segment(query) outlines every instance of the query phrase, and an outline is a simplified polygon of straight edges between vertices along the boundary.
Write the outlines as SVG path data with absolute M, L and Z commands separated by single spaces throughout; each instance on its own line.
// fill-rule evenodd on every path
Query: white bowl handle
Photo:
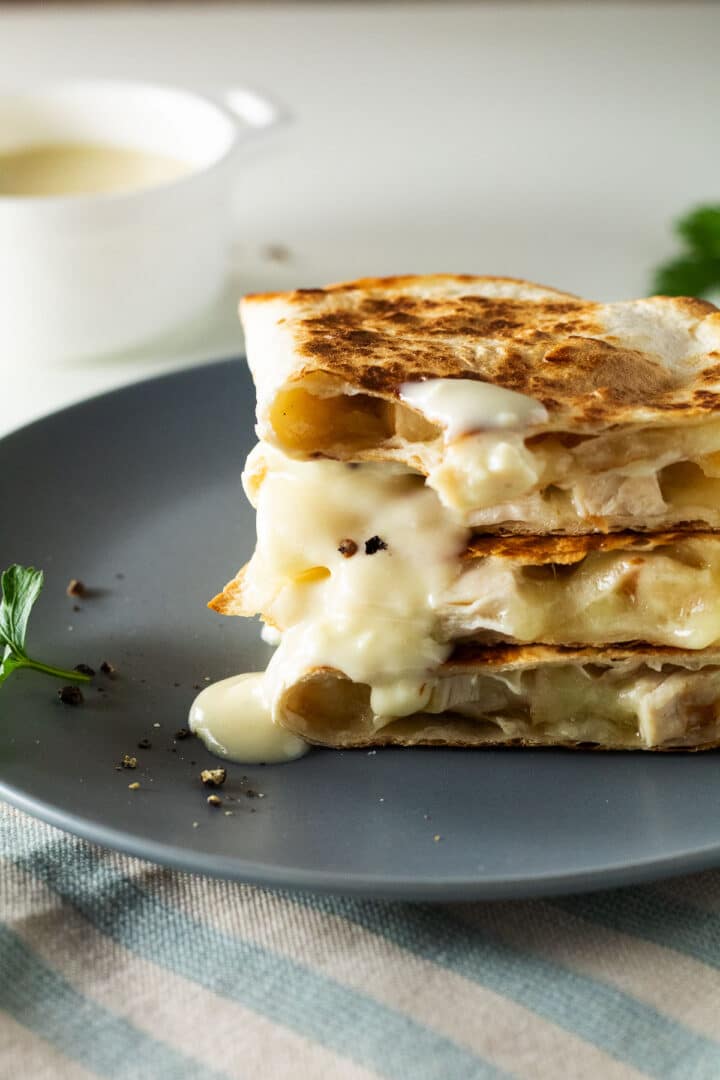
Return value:
M 252 89 L 245 87 L 232 87 L 218 95 L 223 108 L 232 115 L 233 119 L 240 122 L 240 132 L 243 139 L 265 133 L 288 121 L 289 115 L 285 109 L 276 102 Z

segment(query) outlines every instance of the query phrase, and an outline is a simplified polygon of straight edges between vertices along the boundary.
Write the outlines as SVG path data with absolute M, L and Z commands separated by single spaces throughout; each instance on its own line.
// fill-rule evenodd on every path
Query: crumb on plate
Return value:
M 57 690 L 58 699 L 65 705 L 77 706 L 80 705 L 85 701 L 83 695 L 79 687 L 72 685 L 67 685 Z
M 200 778 L 203 784 L 210 787 L 220 787 L 225 783 L 227 775 L 225 768 L 217 768 L 213 769 L 205 769 L 201 771 Z

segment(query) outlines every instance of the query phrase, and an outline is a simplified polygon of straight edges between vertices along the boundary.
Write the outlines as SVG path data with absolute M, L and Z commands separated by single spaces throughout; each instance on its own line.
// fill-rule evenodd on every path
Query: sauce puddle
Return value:
M 193 702 L 189 715 L 189 726 L 211 752 L 218 756 L 243 764 L 272 764 L 288 762 L 303 756 L 309 749 L 308 743 L 274 723 L 263 690 L 264 672 L 254 672 L 232 676 L 206 687 Z

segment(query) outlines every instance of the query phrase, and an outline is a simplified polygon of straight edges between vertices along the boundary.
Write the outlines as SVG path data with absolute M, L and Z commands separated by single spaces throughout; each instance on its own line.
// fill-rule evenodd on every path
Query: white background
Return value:
M 187 363 L 240 351 L 241 343 L 233 312 L 240 290 L 315 285 L 364 274 L 435 271 L 507 274 L 533 279 L 598 299 L 639 296 L 649 289 L 651 267 L 674 250 L 671 220 L 698 200 L 720 201 L 720 6 L 710 3 L 442 3 L 430 4 L 262 4 L 6 10 L 0 17 L 0 80 L 7 86 L 64 77 L 123 77 L 174 83 L 213 93 L 243 82 L 265 90 L 288 106 L 293 122 L 250 150 L 238 170 L 233 271 L 225 298 L 206 319 L 130 356 L 107 358 L 53 372 L 44 370 L 41 357 L 21 370 L 5 352 L 0 356 L 3 384 L 0 432 L 88 394 Z M 268 244 L 282 244 L 292 252 L 287 262 L 272 262 L 264 252 Z

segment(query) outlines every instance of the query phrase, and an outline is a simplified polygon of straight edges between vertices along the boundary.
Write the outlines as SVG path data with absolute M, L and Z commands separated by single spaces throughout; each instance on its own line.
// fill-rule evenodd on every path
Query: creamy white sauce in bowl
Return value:
M 117 192 L 169 183 L 192 171 L 191 164 L 171 156 L 103 142 L 73 142 L 66 141 L 39 144 L 0 152 L 0 196 L 28 196 L 35 197 Z

